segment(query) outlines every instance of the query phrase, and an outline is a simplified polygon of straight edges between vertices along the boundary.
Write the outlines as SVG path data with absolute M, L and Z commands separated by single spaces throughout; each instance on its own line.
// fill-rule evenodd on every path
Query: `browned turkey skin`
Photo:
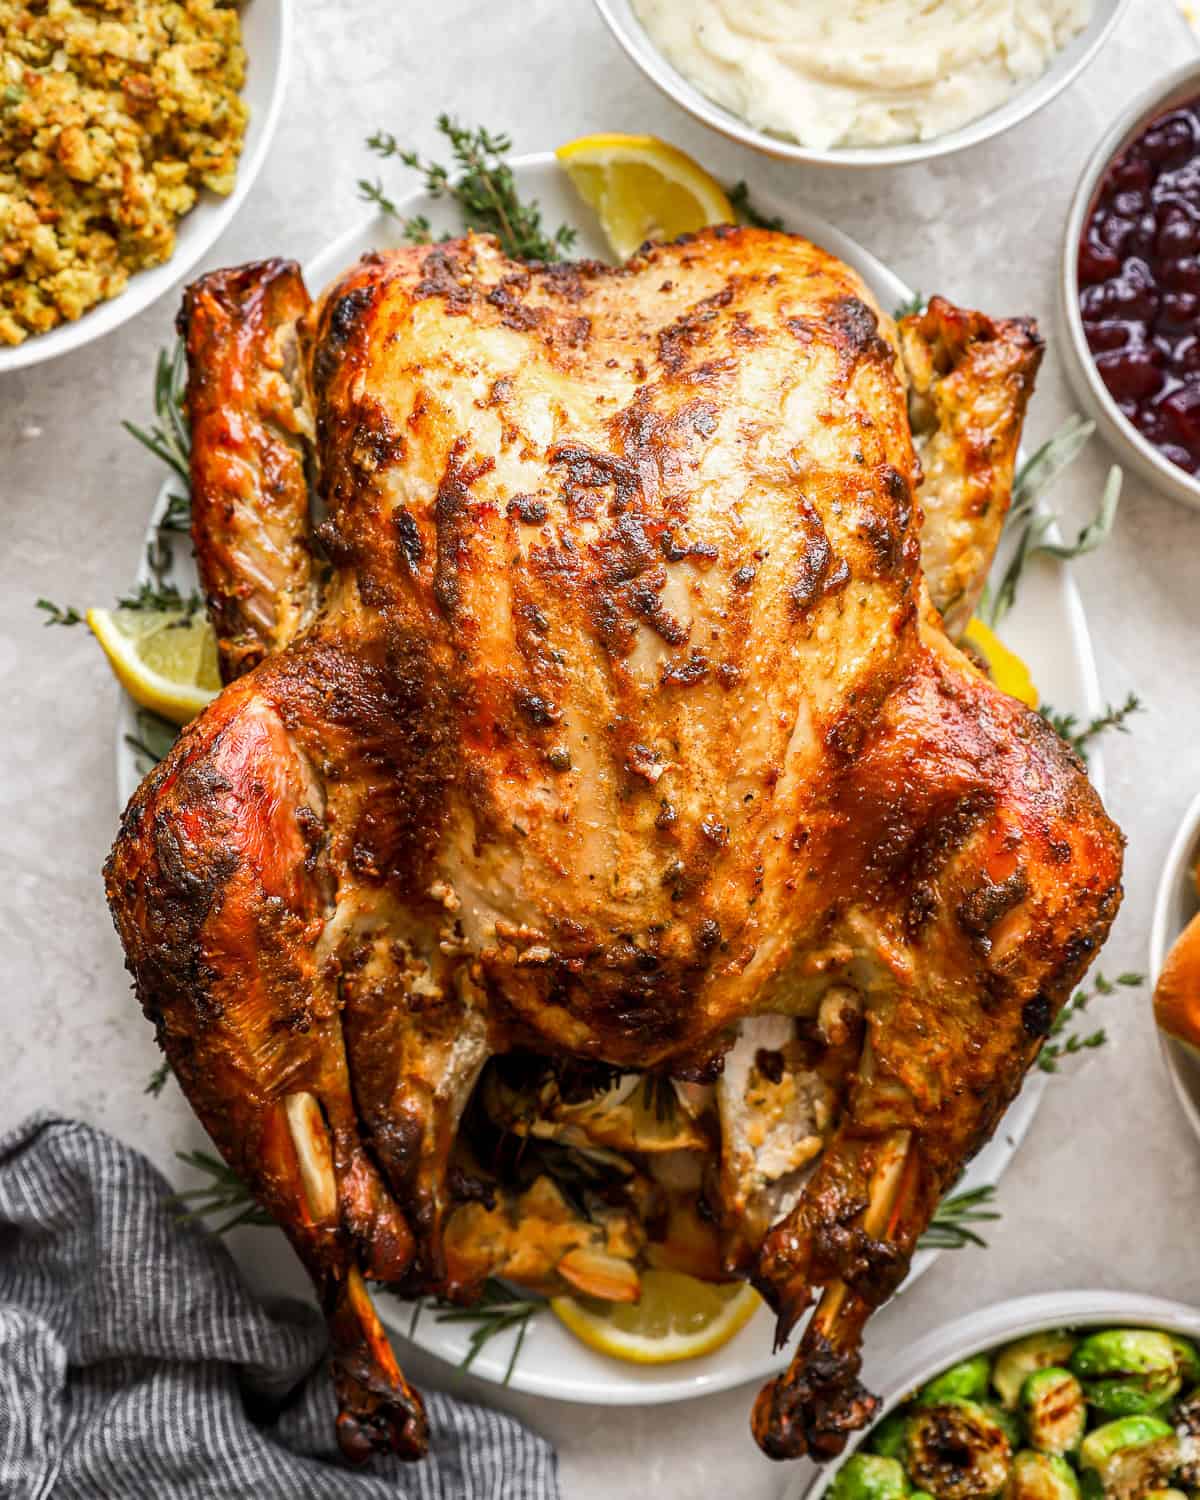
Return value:
M 139 997 L 200 1120 L 305 1258 L 331 1321 L 343 1451 L 425 1451 L 425 1423 L 367 1297 L 364 1278 L 470 1301 L 487 1274 L 629 1298 L 647 1263 L 752 1278 L 789 1331 L 823 1291 L 789 1371 L 759 1396 L 753 1430 L 772 1456 L 833 1455 L 874 1407 L 858 1380 L 861 1326 L 898 1285 L 938 1200 L 998 1123 L 1064 1001 L 1103 941 L 1120 899 L 1122 844 L 1077 760 L 1037 716 L 997 690 L 947 638 L 970 615 L 1005 518 L 1020 427 L 1042 349 L 1031 324 L 958 311 L 939 299 L 896 329 L 850 269 L 801 238 L 724 227 L 638 254 L 626 267 L 516 265 L 483 237 L 365 257 L 311 306 L 295 266 L 275 261 L 205 276 L 186 295 L 195 549 L 230 684 L 132 799 L 105 874 Z M 566 1151 L 591 1169 L 581 1213 L 553 1159 Z M 310 523 L 310 476 L 324 515 Z

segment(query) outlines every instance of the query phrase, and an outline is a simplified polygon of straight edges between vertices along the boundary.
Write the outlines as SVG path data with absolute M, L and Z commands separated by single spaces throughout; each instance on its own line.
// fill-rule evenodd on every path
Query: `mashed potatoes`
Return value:
M 1092 0 L 632 0 L 648 34 L 673 65 L 708 96 L 754 126 L 822 149 L 840 145 L 877 145 L 928 139 L 951 131 L 1004 102 L 1016 86 L 1040 76 L 1055 53 L 1089 22 Z
M 239 96 L 245 64 L 237 9 L 214 0 L 0 0 L 0 343 L 14 344 L 72 318 L 123 289 L 131 272 L 166 261 L 174 250 L 176 220 L 193 206 L 200 186 L 225 194 L 232 190 L 248 112 Z

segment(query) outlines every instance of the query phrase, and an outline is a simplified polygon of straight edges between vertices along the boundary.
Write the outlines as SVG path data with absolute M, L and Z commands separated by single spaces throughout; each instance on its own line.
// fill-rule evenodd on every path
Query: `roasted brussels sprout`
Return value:
M 1052 1366 L 1034 1372 L 1026 1378 L 1021 1390 L 1020 1409 L 1030 1443 L 1039 1452 L 1060 1457 L 1074 1452 L 1080 1446 L 1087 1424 L 1087 1414 L 1083 1390 L 1079 1381 L 1070 1370 Z
M 1022 1446 L 1023 1438 L 1022 1426 L 1016 1413 L 1008 1411 L 996 1402 L 987 1401 L 980 1403 L 988 1414 L 1004 1432 L 1009 1441 L 1011 1449 L 1015 1452 Z
M 1005 1431 L 979 1403 L 961 1398 L 915 1408 L 910 1418 L 907 1433 L 908 1472 L 915 1485 L 931 1493 L 938 1500 L 986 1500 L 1002 1491 L 1008 1478 L 1012 1449 Z
M 899 1459 L 870 1453 L 856 1453 L 849 1458 L 836 1475 L 829 1491 L 830 1500 L 907 1500 L 910 1488 L 904 1468 Z
M 909 1417 L 908 1409 L 903 1407 L 892 1412 L 876 1424 L 872 1430 L 867 1445 L 870 1451 L 876 1454 L 903 1461 L 905 1456 L 906 1436 Z
M 1079 1451 L 1080 1468 L 1100 1479 L 1105 1500 L 1144 1500 L 1145 1493 L 1166 1484 L 1179 1458 L 1179 1443 L 1173 1428 L 1165 1421 L 1155 1416 L 1135 1415 L 1118 1418 L 1091 1431 L 1084 1438 Z M 1095 1493 L 1094 1482 L 1084 1489 Z
M 1072 1371 L 1081 1379 L 1088 1404 L 1111 1416 L 1134 1416 L 1152 1412 L 1177 1394 L 1182 1385 L 1178 1354 L 1167 1334 L 1145 1329 L 1108 1329 L 1088 1336 L 1073 1353 L 1070 1363 Z
M 1023 1450 L 1015 1456 L 1004 1500 L 1079 1500 L 1080 1486 L 1074 1471 L 1064 1459 L 1054 1455 Z
M 1078 1340 L 1064 1330 L 1054 1330 L 1030 1335 L 1004 1347 L 996 1357 L 992 1372 L 992 1383 L 1004 1407 L 1013 1411 L 1017 1406 L 1021 1389 L 1028 1375 L 1041 1368 L 1067 1366 Z
M 1200 1388 L 1196 1388 L 1176 1404 L 1171 1419 L 1180 1439 L 1179 1465 L 1174 1476 L 1176 1482 L 1185 1485 L 1191 1490 L 1200 1490 Z
M 1194 1386 L 1200 1379 L 1200 1354 L 1190 1340 L 1174 1335 L 1169 1335 L 1169 1340 L 1176 1355 L 1177 1369 L 1185 1387 Z
M 917 1404 L 928 1405 L 950 1400 L 961 1399 L 983 1402 L 987 1397 L 991 1372 L 991 1361 L 985 1353 L 959 1363 L 946 1370 L 921 1388 L 916 1398 Z

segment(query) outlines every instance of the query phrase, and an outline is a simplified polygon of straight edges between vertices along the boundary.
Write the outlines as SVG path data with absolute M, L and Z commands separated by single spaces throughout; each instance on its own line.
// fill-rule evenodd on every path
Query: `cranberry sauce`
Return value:
M 1166 458 L 1191 474 L 1200 471 L 1200 102 L 1198 98 L 1159 116 L 1113 159 L 1102 180 L 1079 246 L 1078 271 L 1081 310 L 1086 336 L 1101 378 L 1125 415 Z

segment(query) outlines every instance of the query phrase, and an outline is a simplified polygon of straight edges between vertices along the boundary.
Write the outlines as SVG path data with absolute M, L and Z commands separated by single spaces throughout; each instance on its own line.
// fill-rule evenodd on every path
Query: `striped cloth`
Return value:
M 344 1469 L 336 1456 L 332 1386 L 321 1363 L 326 1335 L 315 1309 L 293 1302 L 266 1309 L 245 1288 L 225 1247 L 210 1234 L 179 1222 L 168 1184 L 143 1156 L 84 1124 L 40 1114 L 0 1140 L 0 1495 L 5 1500 L 196 1500 L 275 1497 L 306 1500 L 558 1500 L 556 1457 L 548 1445 L 505 1416 L 434 1393 L 428 1401 L 432 1432 L 430 1457 L 416 1466 L 378 1458 L 360 1472 Z

